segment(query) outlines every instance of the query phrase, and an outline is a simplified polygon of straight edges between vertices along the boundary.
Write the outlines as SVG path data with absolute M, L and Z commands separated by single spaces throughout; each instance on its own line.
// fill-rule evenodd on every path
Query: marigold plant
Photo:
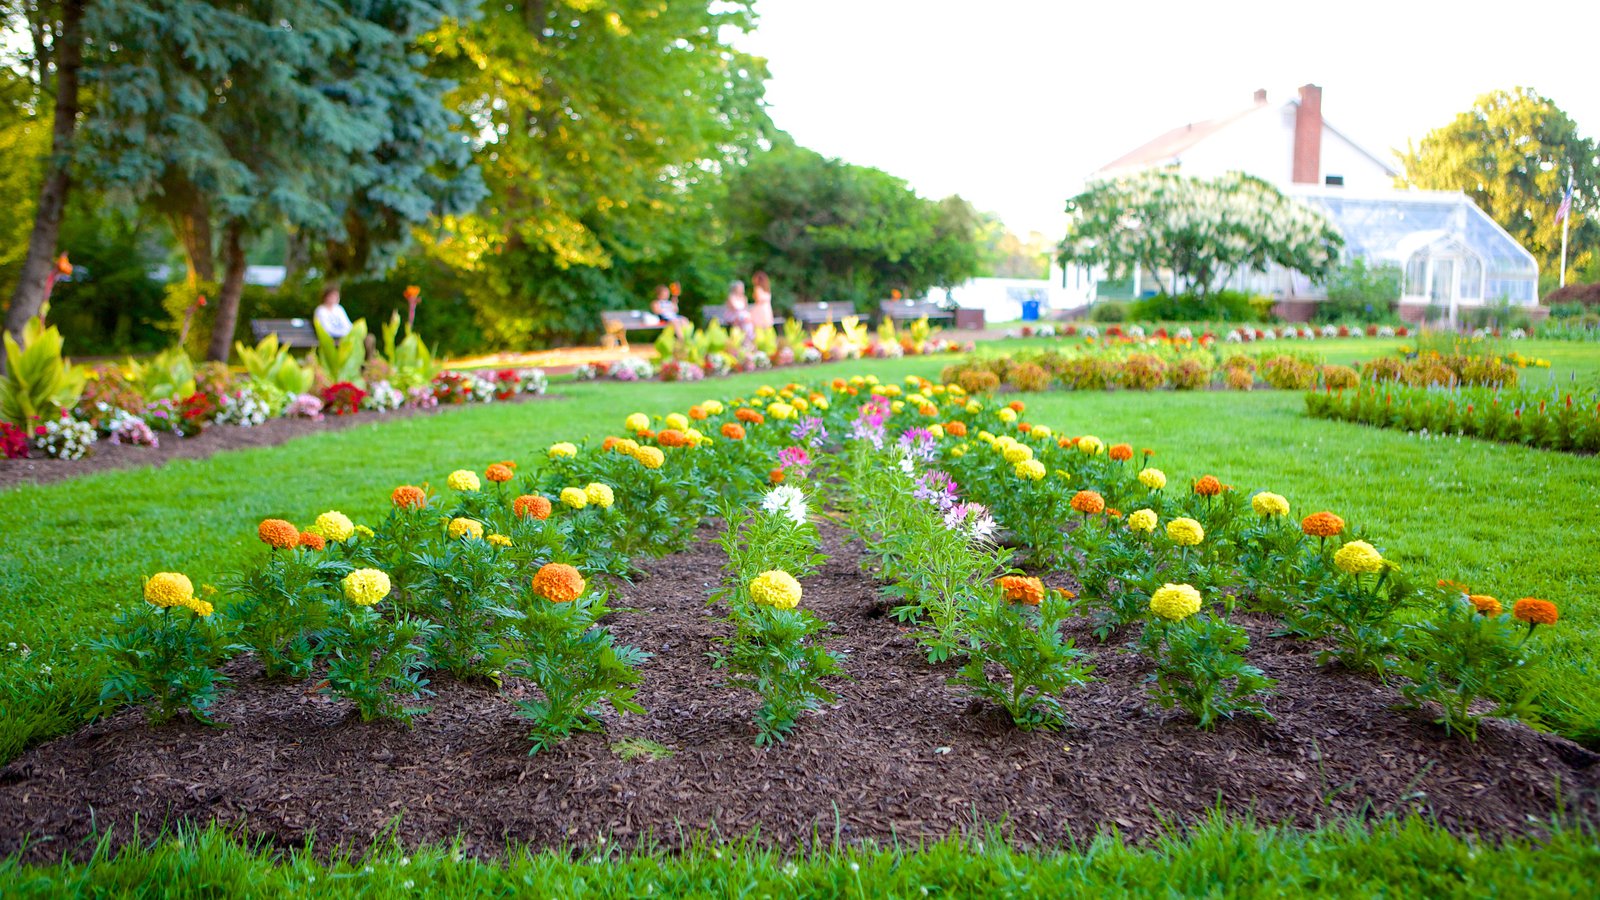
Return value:
M 286 550 L 298 547 L 300 538 L 299 530 L 290 522 L 280 519 L 265 519 L 258 526 L 258 536 L 261 541 L 275 550 Z

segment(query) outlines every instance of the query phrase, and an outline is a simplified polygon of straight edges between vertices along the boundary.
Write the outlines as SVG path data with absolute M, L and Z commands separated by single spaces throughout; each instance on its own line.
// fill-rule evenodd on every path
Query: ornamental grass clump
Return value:
M 1263 703 L 1274 683 L 1258 668 L 1247 663 L 1243 655 L 1250 645 L 1245 630 L 1227 620 L 1232 612 L 1231 599 L 1220 615 L 1202 609 L 1204 605 L 1200 592 L 1188 584 L 1168 584 L 1151 593 L 1149 603 L 1150 617 L 1139 642 L 1140 650 L 1154 662 L 1155 672 L 1148 678 L 1154 685 L 1156 701 L 1165 708 L 1180 706 L 1195 717 L 1198 728 L 1210 730 L 1222 719 L 1242 714 L 1271 719 Z
M 514 611 L 499 638 L 498 661 L 504 675 L 526 680 L 538 689 L 538 694 L 513 698 L 519 716 L 529 720 L 530 755 L 555 746 L 575 732 L 603 732 L 602 710 L 607 707 L 617 714 L 644 712 L 635 699 L 640 676 L 636 668 L 651 655 L 635 647 L 616 644 L 612 630 L 598 621 L 611 612 L 604 590 L 593 590 L 575 566 L 551 562 L 541 567 L 519 592 Z
M 149 577 L 144 585 L 144 603 L 117 616 L 108 633 L 90 644 L 105 668 L 99 698 L 102 706 L 142 706 L 151 724 L 161 724 L 186 711 L 201 723 L 212 724 L 210 709 L 225 690 L 229 679 L 218 669 L 234 649 L 225 625 L 214 618 L 212 602 L 196 596 L 191 580 L 180 573 L 165 572 Z
M 967 660 L 950 683 L 965 687 L 970 694 L 1003 708 L 1020 730 L 1058 730 L 1070 723 L 1057 696 L 1065 690 L 1088 683 L 1093 667 L 1086 662 L 1087 654 L 1061 635 L 1061 624 L 1075 613 L 1075 604 L 1061 591 L 1045 590 L 1036 578 L 1005 576 L 997 582 L 996 589 L 974 597 L 963 612 L 960 628 Z

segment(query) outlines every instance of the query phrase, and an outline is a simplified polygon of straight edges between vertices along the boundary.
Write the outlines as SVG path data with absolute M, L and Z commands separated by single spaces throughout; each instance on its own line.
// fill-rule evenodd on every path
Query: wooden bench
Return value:
M 881 315 L 895 323 L 916 321 L 925 317 L 932 323 L 937 323 L 953 320 L 955 314 L 930 301 L 892 300 L 883 302 L 880 307 Z
M 825 301 L 812 303 L 794 303 L 794 316 L 802 325 L 813 326 L 829 322 L 838 322 L 845 318 L 857 315 L 854 304 L 846 302 L 838 302 L 830 303 Z
M 624 310 L 620 311 L 601 311 L 601 318 L 603 327 L 602 346 L 627 347 L 629 331 L 659 330 L 665 327 L 663 321 L 653 313 L 642 310 Z
M 318 339 L 311 320 L 298 318 L 289 319 L 252 319 L 250 323 L 253 338 L 257 344 L 271 333 L 277 335 L 280 346 L 292 348 L 313 348 L 318 346 Z

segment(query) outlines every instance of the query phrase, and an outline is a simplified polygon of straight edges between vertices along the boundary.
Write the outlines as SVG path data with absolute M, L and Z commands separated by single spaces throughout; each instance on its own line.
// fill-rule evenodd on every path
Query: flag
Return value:
M 1555 214 L 1555 223 L 1559 224 L 1570 214 L 1574 188 L 1571 176 L 1569 174 L 1569 184 L 1566 192 Z

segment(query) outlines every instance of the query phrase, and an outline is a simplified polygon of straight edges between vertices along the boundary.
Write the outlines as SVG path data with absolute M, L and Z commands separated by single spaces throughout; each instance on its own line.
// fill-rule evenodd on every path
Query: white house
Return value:
M 1398 264 L 1404 272 L 1400 314 L 1419 321 L 1431 306 L 1454 321 L 1459 308 L 1495 303 L 1536 306 L 1538 267 L 1532 255 L 1462 193 L 1395 189 L 1396 168 L 1329 124 L 1322 115 L 1322 88 L 1307 84 L 1287 103 L 1270 103 L 1265 90 L 1258 90 L 1250 107 L 1223 117 L 1178 127 L 1102 167 L 1091 178 L 1111 178 L 1151 168 L 1173 168 L 1187 175 L 1210 178 L 1235 170 L 1268 180 L 1295 198 L 1322 207 L 1345 236 L 1348 256 Z M 1290 319 L 1305 319 L 1325 293 L 1301 276 L 1281 271 L 1235 273 L 1228 286 L 1279 298 L 1279 313 Z M 1136 294 L 1150 287 L 1158 273 L 1136 272 Z

